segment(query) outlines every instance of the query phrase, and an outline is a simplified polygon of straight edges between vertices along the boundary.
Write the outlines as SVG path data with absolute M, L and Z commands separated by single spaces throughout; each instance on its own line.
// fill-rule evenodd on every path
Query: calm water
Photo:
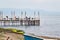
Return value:
M 32 33 L 39 36 L 40 35 L 42 35 L 54 37 L 60 37 L 60 16 L 44 16 L 40 18 L 41 20 L 41 26 L 21 26 L 17 27 L 19 26 L 15 27 L 3 27 L 6 28 L 14 28 L 18 29 L 23 30 L 27 33 Z
M 14 28 L 18 29 L 23 30 L 27 33 L 32 33 L 39 36 L 40 35 L 50 36 L 53 37 L 60 37 L 60 32 L 59 28 L 53 27 L 49 27 L 37 26 L 22 26 L 18 27 L 2 27 L 5 28 Z

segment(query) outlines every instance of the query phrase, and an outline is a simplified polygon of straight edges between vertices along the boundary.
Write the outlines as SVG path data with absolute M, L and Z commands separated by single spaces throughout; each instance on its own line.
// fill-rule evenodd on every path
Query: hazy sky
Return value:
M 60 11 L 60 0 L 0 0 L 0 8 L 27 8 L 36 9 L 40 9 L 52 11 Z

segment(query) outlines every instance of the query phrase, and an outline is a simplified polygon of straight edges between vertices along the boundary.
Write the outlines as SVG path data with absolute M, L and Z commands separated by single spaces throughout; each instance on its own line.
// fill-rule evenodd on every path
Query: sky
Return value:
M 43 15 L 46 15 L 46 12 L 48 16 L 49 15 L 53 13 L 53 16 L 55 12 L 55 16 L 57 12 L 58 13 L 60 13 L 60 0 L 0 0 L 0 9 L 4 9 L 3 10 L 5 9 L 5 11 L 7 10 L 11 10 L 8 8 L 15 9 L 24 9 L 35 10 L 33 11 L 37 10 L 41 11 L 42 16 Z M 4 12 L 4 13 L 5 13 L 6 12 Z M 58 14 L 58 15 L 59 15 L 60 14 Z
M 26 8 L 35 9 L 39 9 L 46 10 L 49 11 L 47 10 L 52 11 L 60 11 L 60 0 L 0 0 L 0 8 Z

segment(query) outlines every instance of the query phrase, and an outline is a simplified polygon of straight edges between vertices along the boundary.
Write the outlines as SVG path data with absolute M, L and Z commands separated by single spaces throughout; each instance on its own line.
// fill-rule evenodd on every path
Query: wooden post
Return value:
M 34 17 L 33 21 L 34 27 L 36 24 L 35 19 L 35 15 L 36 13 L 34 11 Z
M 23 12 L 21 12 L 21 18 L 20 25 L 23 25 L 23 19 L 22 18 Z
M 40 14 L 38 10 L 38 22 L 39 20 L 38 25 L 40 25 Z

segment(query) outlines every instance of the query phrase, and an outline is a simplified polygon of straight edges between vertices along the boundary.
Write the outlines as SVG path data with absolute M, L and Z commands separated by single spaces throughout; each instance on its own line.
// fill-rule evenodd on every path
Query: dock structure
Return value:
M 22 17 L 23 13 L 22 11 L 21 13 L 21 18 L 18 17 L 18 18 L 15 16 L 15 12 L 13 13 L 14 15 L 13 19 L 12 17 L 10 19 L 7 15 L 4 19 L 3 17 L 3 13 L 1 11 L 0 14 L 0 26 L 40 26 L 40 16 L 38 11 L 38 17 L 37 18 L 33 17 L 27 17 L 26 15 L 26 11 L 25 13 L 25 17 L 24 18 Z M 34 11 L 34 15 L 35 17 L 35 13 Z M 10 14 L 12 15 L 12 13 Z

